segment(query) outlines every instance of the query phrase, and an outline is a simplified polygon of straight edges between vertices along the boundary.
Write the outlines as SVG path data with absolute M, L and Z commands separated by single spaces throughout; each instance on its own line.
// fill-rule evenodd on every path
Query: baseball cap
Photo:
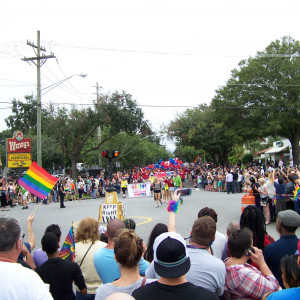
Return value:
M 160 235 L 155 239 L 153 247 L 154 251 L 154 267 L 157 274 L 162 277 L 167 278 L 176 278 L 181 276 L 187 273 L 190 268 L 190 259 L 188 255 L 185 242 L 182 236 L 175 232 L 165 232 Z
M 280 211 L 278 214 L 278 218 L 281 223 L 286 226 L 295 227 L 299 227 L 300 225 L 300 215 L 296 212 L 292 210 L 286 210 L 284 211 Z

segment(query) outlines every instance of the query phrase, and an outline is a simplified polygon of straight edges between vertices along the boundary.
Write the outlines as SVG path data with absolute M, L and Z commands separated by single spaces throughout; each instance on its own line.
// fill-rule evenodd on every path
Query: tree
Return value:
M 122 168 L 131 168 L 137 166 L 141 167 L 159 161 L 160 159 L 165 160 L 169 159 L 170 153 L 162 146 L 158 143 L 152 143 L 153 136 L 142 136 L 137 134 L 133 135 L 130 135 L 124 132 L 121 132 L 105 143 L 102 148 L 107 150 L 111 150 L 116 149 L 120 151 L 120 155 L 117 159 L 120 163 Z
M 32 134 L 36 134 L 37 122 L 37 102 L 33 95 L 27 95 L 23 97 L 25 98 L 25 102 L 18 100 L 14 99 L 11 101 L 12 107 L 12 113 L 9 117 L 5 119 L 5 121 L 9 129 L 10 129 L 14 132 L 16 130 L 21 130 L 25 134 L 31 133 Z M 47 125 L 47 121 L 48 111 L 46 108 L 42 108 L 42 128 Z
M 72 175 L 76 177 L 77 175 L 76 163 L 81 161 L 87 154 L 93 151 L 99 150 L 104 143 L 116 135 L 120 132 L 125 132 L 129 134 L 142 133 L 150 130 L 143 118 L 143 113 L 141 109 L 137 107 L 136 102 L 131 95 L 124 92 L 120 93 L 116 92 L 111 95 L 106 96 L 100 104 L 96 104 L 94 109 L 90 108 L 84 109 L 79 109 L 72 107 L 69 111 L 64 108 L 60 108 L 56 111 L 52 108 L 48 122 L 48 126 L 44 129 L 48 135 L 54 137 L 61 146 L 63 153 L 71 161 Z M 101 141 L 97 141 L 96 133 L 97 127 L 101 125 L 102 133 Z
M 213 100 L 211 105 L 223 125 L 228 127 L 228 135 L 233 134 L 239 137 L 241 142 L 269 135 L 273 136 L 278 135 L 289 139 L 292 146 L 293 156 L 295 164 L 299 164 L 300 117 L 300 84 L 300 60 L 299 56 L 300 52 L 300 43 L 287 36 L 273 42 L 262 52 L 258 52 L 256 56 L 240 62 L 238 69 L 232 70 L 232 76 L 225 86 L 219 89 Z
M 218 122 L 210 108 L 204 105 L 194 109 L 188 109 L 180 116 L 178 116 L 176 120 L 171 122 L 168 131 L 170 136 L 176 138 L 180 145 L 186 145 L 193 146 L 197 149 L 201 149 L 208 152 L 214 162 L 223 165 L 228 165 L 228 155 L 234 144 L 231 139 L 228 138 L 226 134 L 226 127 L 222 124 Z

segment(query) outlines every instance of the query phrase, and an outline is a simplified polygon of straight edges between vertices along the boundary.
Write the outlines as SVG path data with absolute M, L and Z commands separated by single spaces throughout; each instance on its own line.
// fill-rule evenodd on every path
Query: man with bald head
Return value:
M 94 265 L 97 272 L 100 278 L 104 284 L 112 282 L 120 278 L 120 269 L 118 264 L 115 259 L 114 250 L 114 238 L 116 237 L 119 230 L 125 228 L 124 222 L 119 219 L 113 219 L 108 222 L 107 227 L 107 235 L 108 241 L 107 246 L 96 251 L 94 257 Z M 145 276 L 145 272 L 149 265 L 147 261 L 142 258 L 139 264 L 139 271 L 141 276 Z

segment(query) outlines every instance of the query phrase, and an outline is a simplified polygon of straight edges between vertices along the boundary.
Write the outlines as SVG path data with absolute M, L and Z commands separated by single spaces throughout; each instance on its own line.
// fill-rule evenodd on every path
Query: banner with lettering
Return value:
M 150 183 L 137 183 L 135 184 L 129 184 L 128 187 L 128 196 L 131 197 L 140 197 L 149 196 L 150 194 Z

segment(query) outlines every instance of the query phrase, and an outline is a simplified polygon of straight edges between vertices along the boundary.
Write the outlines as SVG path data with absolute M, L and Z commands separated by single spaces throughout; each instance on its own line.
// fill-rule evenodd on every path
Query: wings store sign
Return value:
M 7 141 L 7 152 L 10 153 L 30 153 L 31 151 L 31 139 L 26 139 L 23 137 L 23 133 L 20 131 L 16 131 L 13 138 L 8 138 Z

